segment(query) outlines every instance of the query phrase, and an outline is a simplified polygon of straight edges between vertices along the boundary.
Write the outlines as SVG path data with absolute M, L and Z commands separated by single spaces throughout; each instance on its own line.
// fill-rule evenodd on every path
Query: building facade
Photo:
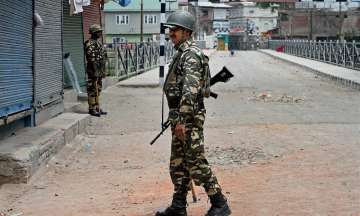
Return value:
M 360 40 L 360 13 L 359 9 L 360 7 L 359 2 L 335 2 L 335 0 L 327 0 L 322 2 L 304 1 L 295 3 L 295 9 L 284 9 L 280 11 L 279 27 L 278 32 L 273 36 L 280 38 L 305 39 L 314 40 Z
M 193 15 L 197 18 L 196 26 L 197 26 L 196 32 L 199 39 L 203 39 L 204 35 L 210 35 L 219 33 L 223 32 L 229 32 L 230 28 L 229 27 L 229 21 L 228 19 L 230 6 L 226 4 L 220 3 L 214 3 L 206 1 L 202 1 L 198 2 L 191 2 L 189 9 Z
M 229 4 L 232 6 L 230 13 L 229 17 L 230 23 L 230 28 L 234 31 L 244 32 L 248 31 L 249 34 L 260 34 L 276 28 L 277 26 L 278 13 L 277 8 L 272 5 L 266 8 L 262 8 L 258 6 L 255 2 L 233 2 Z
M 105 39 L 105 43 L 111 43 L 118 42 L 116 43 L 127 42 L 140 42 L 141 33 L 141 29 L 140 0 L 133 0 L 127 7 L 123 7 L 111 1 L 105 4 L 104 9 Z M 160 0 L 144 0 L 143 9 L 143 40 L 145 41 L 158 40 L 160 32 Z M 177 1 L 173 1 L 171 2 L 167 2 L 166 6 L 166 10 L 167 14 L 172 11 L 179 9 Z

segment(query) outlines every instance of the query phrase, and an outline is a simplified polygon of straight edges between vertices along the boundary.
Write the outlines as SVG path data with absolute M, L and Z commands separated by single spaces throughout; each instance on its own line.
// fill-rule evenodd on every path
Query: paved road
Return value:
M 236 76 L 228 84 L 220 84 L 213 89 L 219 94 L 219 99 L 207 101 L 206 143 L 208 157 L 230 201 L 234 216 L 303 215 L 360 215 L 360 95 L 358 91 L 339 86 L 329 80 L 317 76 L 303 69 L 272 58 L 264 54 L 251 52 L 237 52 L 235 57 L 230 57 L 224 52 L 216 52 L 211 59 L 211 68 L 214 74 L 225 64 Z M 116 215 L 137 216 L 152 215 L 154 210 L 166 206 L 171 196 L 172 188 L 167 170 L 169 154 L 169 134 L 162 136 L 152 148 L 148 144 L 159 129 L 161 110 L 161 88 L 126 88 L 118 85 L 105 90 L 103 100 L 110 115 L 103 118 L 93 118 L 87 133 L 79 137 L 51 161 L 49 165 L 40 171 L 29 185 L 14 186 L 10 185 L 3 186 L 0 191 L 0 207 L 3 202 L 16 213 L 21 211 L 25 215 L 74 215 L 78 216 L 93 215 Z M 189 205 L 189 216 L 202 216 L 210 205 L 202 189 L 196 188 L 200 198 L 198 203 Z

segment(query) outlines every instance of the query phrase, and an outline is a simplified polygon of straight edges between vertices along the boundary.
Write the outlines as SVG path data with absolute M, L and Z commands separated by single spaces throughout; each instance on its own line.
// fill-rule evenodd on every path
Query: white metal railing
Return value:
M 117 76 L 121 78 L 125 78 L 133 75 L 138 74 L 156 67 L 158 67 L 159 64 L 160 46 L 159 42 L 147 42 L 143 43 L 128 43 L 108 44 L 107 47 L 108 56 L 107 67 L 107 74 L 111 76 Z M 168 42 L 165 45 L 165 55 L 166 63 L 170 61 L 175 51 L 172 44 Z
M 268 45 L 269 49 L 271 49 L 284 52 L 288 54 L 320 61 L 337 65 L 353 69 L 360 70 L 360 42 L 334 41 L 323 41 L 301 40 L 269 40 Z

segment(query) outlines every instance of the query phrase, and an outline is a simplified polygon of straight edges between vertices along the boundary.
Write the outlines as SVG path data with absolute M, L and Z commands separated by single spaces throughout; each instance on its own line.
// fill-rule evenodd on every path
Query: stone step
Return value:
M 37 171 L 39 167 L 47 163 L 51 157 L 57 153 L 65 144 L 70 142 L 79 134 L 84 133 L 86 128 L 90 121 L 90 117 L 88 114 L 64 113 L 36 127 L 30 128 L 25 128 L 12 135 L 12 136 L 0 141 L 0 185 L 6 183 L 27 183 L 32 175 Z

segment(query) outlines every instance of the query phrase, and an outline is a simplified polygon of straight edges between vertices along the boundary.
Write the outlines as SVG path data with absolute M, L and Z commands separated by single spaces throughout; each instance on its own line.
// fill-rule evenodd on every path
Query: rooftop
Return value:
M 128 6 L 124 7 L 121 6 L 115 2 L 111 1 L 105 4 L 104 8 L 104 12 L 111 12 L 130 11 L 140 11 L 141 0 L 132 0 L 130 4 Z M 159 0 L 144 0 L 143 3 L 143 7 L 144 11 L 156 11 L 160 12 L 161 8 L 160 5 L 161 5 Z M 168 10 L 170 4 L 171 11 L 172 10 L 177 10 L 178 8 L 178 2 L 176 1 L 174 2 L 167 2 L 166 5 L 166 10 Z
M 232 7 L 226 4 L 220 3 L 204 2 L 198 2 L 198 6 L 200 7 L 204 7 L 219 8 L 230 8 Z M 191 2 L 191 5 L 195 6 L 195 2 Z

